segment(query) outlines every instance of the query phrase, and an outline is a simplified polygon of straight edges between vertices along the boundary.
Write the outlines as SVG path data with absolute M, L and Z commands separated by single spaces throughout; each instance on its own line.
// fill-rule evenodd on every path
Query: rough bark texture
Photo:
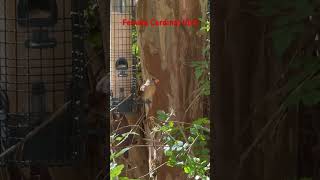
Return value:
M 241 10 L 248 8 L 249 1 L 245 0 L 216 0 L 213 6 L 214 19 L 213 36 L 213 68 L 212 70 L 214 79 L 213 114 L 212 118 L 214 126 L 215 136 L 213 148 L 214 160 L 214 179 L 225 180 L 232 180 L 239 179 L 247 180 L 251 179 L 268 180 L 279 180 L 291 178 L 294 173 L 295 167 L 294 160 L 296 155 L 295 146 L 295 137 L 293 137 L 295 127 L 295 123 L 286 121 L 290 118 L 285 118 L 274 128 L 269 128 L 263 138 L 253 150 L 243 164 L 241 168 L 239 166 L 240 156 L 260 133 L 262 129 L 270 119 L 277 109 L 279 104 L 277 97 L 272 98 L 261 106 L 256 106 L 274 87 L 281 74 L 281 70 L 283 66 L 272 54 L 270 43 L 270 39 L 265 35 L 267 31 L 267 25 L 263 19 L 245 13 Z
M 201 115 L 201 103 L 197 102 L 190 110 L 186 112 L 187 108 L 195 98 L 193 93 L 197 86 L 192 68 L 188 64 L 193 61 L 201 60 L 201 51 L 204 40 L 197 35 L 198 27 L 188 28 L 190 27 L 163 27 L 159 26 L 149 27 L 151 26 L 144 27 L 138 26 L 138 41 L 141 51 L 141 59 L 143 78 L 148 79 L 154 77 L 160 80 L 160 84 L 157 89 L 152 101 L 150 109 L 146 121 L 149 122 L 151 117 L 155 115 L 156 111 L 163 110 L 168 112 L 170 108 L 174 108 L 177 121 L 190 122 Z M 149 21 L 153 18 L 160 20 L 191 19 L 200 18 L 206 11 L 206 1 L 198 0 L 183 0 L 179 1 L 173 0 L 139 0 L 137 6 L 137 19 Z M 157 179 L 166 180 L 174 179 L 177 180 L 186 178 L 176 169 L 163 166 L 156 173 Z M 149 167 L 153 166 L 152 162 L 149 158 Z M 161 153 L 157 151 L 158 156 L 161 158 Z M 149 149 L 149 155 L 154 151 Z M 159 161 L 157 165 L 162 164 Z M 147 125 L 145 128 L 148 129 Z

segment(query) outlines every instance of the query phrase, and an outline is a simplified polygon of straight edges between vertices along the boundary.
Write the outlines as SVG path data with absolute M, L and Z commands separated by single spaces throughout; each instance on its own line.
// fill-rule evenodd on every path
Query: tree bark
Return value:
M 197 35 L 200 27 L 162 27 L 157 26 L 151 27 L 150 24 L 146 27 L 138 26 L 138 41 L 141 52 L 141 59 L 142 71 L 144 80 L 154 78 L 160 79 L 160 83 L 153 98 L 146 121 L 151 121 L 149 117 L 154 117 L 158 110 L 163 110 L 167 112 L 172 108 L 174 108 L 176 121 L 189 122 L 202 115 L 202 108 L 201 103 L 197 100 L 189 111 L 185 111 L 195 98 L 195 91 L 197 87 L 197 83 L 191 66 L 189 66 L 190 62 L 204 60 L 201 56 L 201 51 L 205 41 L 204 39 Z M 181 1 L 171 0 L 139 0 L 137 6 L 137 20 L 145 20 L 149 22 L 153 18 L 160 20 L 168 20 L 197 19 L 207 12 L 206 10 L 207 1 L 197 0 L 185 0 Z M 166 180 L 174 179 L 177 180 L 186 178 L 180 170 L 163 166 L 156 171 L 157 179 Z M 149 167 L 154 166 L 149 158 Z M 161 150 L 156 153 L 161 157 Z M 165 161 L 163 160 L 156 165 L 160 165 Z M 146 130 L 150 127 L 145 126 Z M 152 150 L 148 149 L 150 154 Z

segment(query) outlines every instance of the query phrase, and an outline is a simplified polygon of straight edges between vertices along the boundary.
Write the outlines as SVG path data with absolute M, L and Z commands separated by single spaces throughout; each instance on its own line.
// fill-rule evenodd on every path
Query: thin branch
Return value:
M 147 176 L 151 174 L 161 167 L 168 163 L 169 162 L 165 162 L 163 163 L 151 171 L 144 175 L 139 177 L 138 179 L 140 179 Z
M 100 170 L 98 174 L 97 174 L 95 179 L 98 180 L 99 178 L 99 176 L 100 178 L 103 173 L 103 170 Z
M 109 111 L 111 112 L 115 110 L 122 104 L 132 96 L 132 94 L 129 95 L 124 99 L 117 105 L 113 108 Z
M 239 166 L 240 168 L 242 167 L 242 163 L 246 160 L 250 153 L 253 149 L 255 147 L 265 134 L 271 125 L 271 124 L 277 120 L 278 115 L 281 115 L 281 113 L 284 109 L 285 108 L 285 104 L 283 101 L 282 103 L 276 112 L 271 116 L 266 124 L 259 133 L 254 140 L 246 150 L 245 152 L 241 154 L 240 158 L 240 162 Z M 288 93 L 284 99 L 284 100 L 294 93 L 297 90 L 303 86 L 305 82 L 309 79 L 311 79 L 319 73 L 319 71 L 318 70 L 308 75 L 294 88 Z
M 199 136 L 198 134 L 190 146 L 187 151 L 189 152 L 187 153 L 192 153 L 191 148 L 192 148 L 192 147 L 198 138 Z M 192 154 L 192 155 L 193 155 L 194 154 Z
M 50 123 L 59 118 L 56 118 L 65 112 L 64 111 L 68 108 L 67 107 L 70 105 L 71 101 L 68 101 L 56 111 L 46 120 L 43 123 L 36 127 L 24 137 L 24 138 L 14 145 L 13 145 L 5 151 L 0 154 L 0 159 L 4 157 L 10 153 L 14 151 L 20 146 L 26 142 L 26 141 L 30 139 L 38 133 Z
M 157 147 L 165 147 L 165 145 L 148 145 L 140 144 L 137 144 L 128 146 L 127 145 L 125 146 L 119 146 L 121 145 L 115 146 L 109 146 L 112 148 L 129 148 L 132 149 L 130 148 L 143 147 L 152 147 L 156 146 Z
M 142 129 L 143 128 L 138 125 L 128 125 L 126 126 L 119 127 L 114 131 L 118 131 L 122 129 L 129 128 L 131 127 L 140 129 L 141 131 L 145 131 Z

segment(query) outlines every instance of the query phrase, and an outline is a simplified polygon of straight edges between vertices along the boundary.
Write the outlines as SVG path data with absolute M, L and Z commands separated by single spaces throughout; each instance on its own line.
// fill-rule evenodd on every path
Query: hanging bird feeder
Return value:
M 27 39 L 25 42 L 25 47 L 36 48 L 46 48 L 53 47 L 57 44 L 55 38 L 49 38 L 49 33 L 47 28 L 54 26 L 57 22 L 58 15 L 57 12 L 57 5 L 56 0 L 43 1 L 35 0 L 19 0 L 17 8 L 17 21 L 21 26 L 30 27 L 37 27 L 42 29 L 32 29 L 32 34 L 31 39 Z
M 122 24 L 123 19 L 132 19 L 134 6 L 133 0 L 111 0 L 110 40 L 110 87 L 111 95 L 110 100 L 111 104 L 111 108 L 116 108 L 117 112 L 122 113 L 133 112 L 135 104 L 133 99 L 135 95 L 136 87 L 135 73 L 136 69 L 136 64 L 132 52 L 132 39 L 131 35 L 132 31 L 132 26 L 127 26 Z
M 32 164 L 60 165 L 69 164 L 81 158 L 84 147 L 80 140 L 85 116 L 83 108 L 85 85 L 85 71 L 84 32 L 84 22 L 83 11 L 85 0 L 0 0 L 0 135 L 0 152 L 2 153 L 23 140 L 38 127 L 43 124 L 64 105 L 71 104 L 49 124 L 24 143 L 23 149 L 18 152 L 13 152 L 0 159 L 2 165 L 13 163 L 25 165 Z

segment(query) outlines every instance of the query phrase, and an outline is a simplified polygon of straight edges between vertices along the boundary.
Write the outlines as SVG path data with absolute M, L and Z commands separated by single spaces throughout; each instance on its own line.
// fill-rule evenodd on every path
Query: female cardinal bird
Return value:
M 159 84 L 159 80 L 157 79 L 152 78 L 150 81 L 150 79 L 146 79 L 148 80 L 140 87 L 140 91 L 144 92 L 143 93 L 142 98 L 145 103 L 150 103 L 152 102 L 152 98 L 154 95 L 156 91 L 156 85 Z

